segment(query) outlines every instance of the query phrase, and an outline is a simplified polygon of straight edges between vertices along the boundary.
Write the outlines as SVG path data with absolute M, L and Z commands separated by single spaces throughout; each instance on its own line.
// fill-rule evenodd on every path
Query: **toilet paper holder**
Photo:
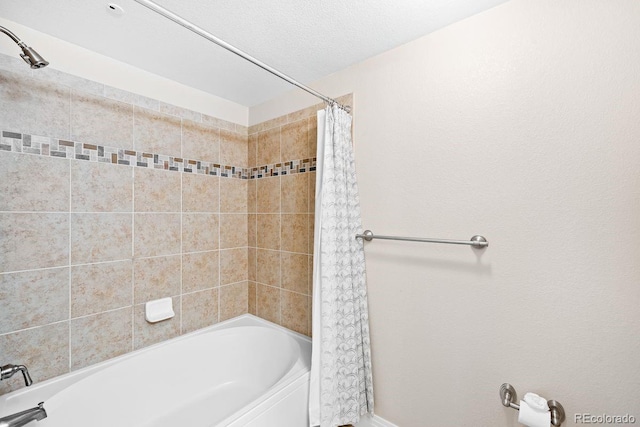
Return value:
M 517 395 L 513 386 L 508 383 L 503 383 L 500 388 L 500 395 L 503 406 L 519 410 L 520 406 L 516 403 L 517 399 Z M 556 427 L 559 427 L 565 420 L 565 412 L 563 406 L 555 400 L 548 400 L 547 402 L 551 415 L 551 424 Z

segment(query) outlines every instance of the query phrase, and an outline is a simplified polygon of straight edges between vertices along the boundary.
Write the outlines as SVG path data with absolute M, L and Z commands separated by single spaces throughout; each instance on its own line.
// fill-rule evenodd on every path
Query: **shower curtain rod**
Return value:
M 257 59 L 250 55 L 208 32 L 196 25 L 163 7 L 149 0 L 133 0 L 138 3 L 193 32 L 225 49 L 235 54 L 287 82 L 298 87 L 331 105 L 336 105 L 350 112 L 350 108 L 339 103 L 334 99 L 326 96 L 292 78 Z

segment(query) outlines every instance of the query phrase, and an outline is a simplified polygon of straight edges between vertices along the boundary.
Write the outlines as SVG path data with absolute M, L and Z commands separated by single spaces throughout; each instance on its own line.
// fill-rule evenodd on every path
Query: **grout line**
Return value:
M 239 281 L 233 282 L 226 284 L 217 286 L 217 288 L 227 287 L 236 285 L 241 284 L 249 281 L 247 280 L 241 280 Z
M 217 295 L 217 310 L 216 323 L 220 322 L 221 314 L 221 291 L 222 290 L 218 289 Z M 222 208 L 221 203 L 222 199 L 221 194 L 221 181 L 219 178 L 217 181 L 218 191 L 217 190 L 218 201 L 218 216 L 222 212 Z M 221 285 L 221 261 L 222 255 L 219 250 L 217 259 L 218 265 L 218 287 L 219 289 Z M 222 139 L 220 129 L 219 127 L 217 131 L 218 133 L 218 160 L 221 156 Z M 218 239 L 217 243 L 218 249 L 220 246 L 221 236 L 220 219 L 220 215 L 218 218 Z
M 68 225 L 68 283 L 69 287 L 68 294 L 68 302 L 69 306 L 68 313 L 68 343 L 67 341 L 68 349 L 68 370 L 71 371 L 72 360 L 71 341 L 71 326 L 72 304 L 72 285 L 71 262 L 72 241 L 71 230 L 72 225 L 71 220 L 72 193 L 71 176 L 72 173 L 71 162 L 69 162 L 69 202 Z
M 132 308 L 131 311 L 131 336 L 130 351 L 133 351 L 135 347 L 135 310 L 133 309 L 135 298 L 135 226 L 135 202 L 136 198 L 135 191 L 135 182 L 136 176 L 135 169 L 132 168 L 131 177 L 131 185 L 132 197 L 131 201 L 132 217 L 132 224 L 131 228 L 132 232 L 131 247 L 131 295 L 130 303 Z
M 69 268 L 98 265 L 122 262 L 152 259 L 194 254 L 206 253 L 220 251 L 217 249 L 211 250 L 181 253 L 175 253 L 162 255 L 139 257 L 133 257 L 129 258 L 112 260 L 80 263 L 72 264 L 67 264 L 49 267 L 37 268 L 11 271 L 7 271 L 0 273 L 0 276 L 7 274 L 14 274 L 30 272 L 52 270 L 52 269 Z M 228 248 L 231 249 L 241 249 L 245 247 L 238 247 L 236 248 Z M 133 245 L 133 238 L 132 240 L 132 247 Z
M 61 320 L 45 324 L 16 330 L 3 333 L 0 334 L 0 337 L 19 333 L 32 330 L 39 328 L 65 323 L 66 322 L 70 324 L 70 320 L 68 319 L 64 319 L 62 320 Z
M 279 287 L 271 284 L 260 282 L 254 282 L 261 285 L 266 286 L 283 291 L 288 292 L 309 297 L 310 295 L 308 294 Z
M 123 310 L 131 308 L 135 306 L 133 303 L 132 305 L 118 306 L 120 307 L 113 308 L 98 312 L 88 314 L 80 316 L 73 317 L 71 320 L 75 320 L 87 318 L 100 315 L 107 313 L 111 313 L 117 311 Z M 139 305 L 141 304 L 136 304 Z
M 23 270 L 5 271 L 1 273 L 0 272 L 0 277 L 5 274 L 14 274 L 25 273 L 29 273 L 33 271 L 38 271 L 55 270 L 59 268 L 69 268 L 69 264 L 65 264 L 63 265 L 58 265 L 53 267 L 35 268 L 34 268 L 30 270 Z
M 282 221 L 283 220 L 282 213 L 282 179 L 280 175 L 278 178 L 279 182 L 278 183 L 280 196 L 279 217 L 279 224 L 280 222 L 279 233 L 279 275 L 280 281 L 279 286 L 280 290 L 278 295 L 279 305 L 278 324 L 282 325 L 282 293 L 281 289 L 282 283 L 282 253 L 281 249 L 282 247 L 282 230 L 283 226 Z M 281 160 L 282 154 L 282 126 L 280 126 L 279 133 L 279 157 Z
M 179 333 L 182 334 L 183 332 L 183 312 L 184 310 L 182 294 L 183 294 L 183 255 L 184 251 L 183 236 L 183 220 L 184 218 L 183 205 L 184 177 L 181 173 L 180 186 L 180 251 L 180 276 L 179 280 L 180 284 L 180 310 L 179 329 Z M 182 131 L 182 118 L 181 121 L 181 155 L 183 150 Z

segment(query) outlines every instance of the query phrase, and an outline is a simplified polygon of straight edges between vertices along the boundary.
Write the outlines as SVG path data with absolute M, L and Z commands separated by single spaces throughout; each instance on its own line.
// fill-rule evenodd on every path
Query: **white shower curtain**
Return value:
M 351 136 L 351 115 L 336 105 L 318 112 L 318 142 L 316 184 L 315 238 L 314 244 L 312 358 L 309 411 L 311 426 L 332 427 L 359 422 L 361 415 L 368 413 L 373 414 L 373 394 L 364 253 L 362 239 L 356 239 L 355 235 L 362 232 L 359 201 Z

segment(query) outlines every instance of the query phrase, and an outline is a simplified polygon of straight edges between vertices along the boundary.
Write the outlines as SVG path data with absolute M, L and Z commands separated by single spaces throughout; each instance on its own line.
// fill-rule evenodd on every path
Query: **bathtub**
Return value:
M 42 400 L 49 417 L 39 422 L 28 424 L 37 427 L 198 427 L 245 426 L 260 427 L 279 426 L 296 427 L 308 426 L 307 408 L 311 345 L 311 339 L 251 315 L 247 314 L 228 321 L 58 377 L 0 396 L 0 417 L 35 406 Z

